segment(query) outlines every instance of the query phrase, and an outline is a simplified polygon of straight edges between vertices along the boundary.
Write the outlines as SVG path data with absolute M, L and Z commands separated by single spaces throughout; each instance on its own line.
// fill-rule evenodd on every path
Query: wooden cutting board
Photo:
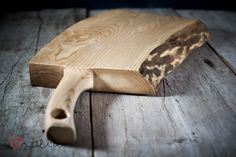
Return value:
M 45 116 L 45 130 L 49 139 L 58 143 L 73 143 L 76 139 L 76 132 L 74 124 L 73 112 L 76 100 L 81 92 L 88 89 L 95 91 L 115 92 L 154 95 L 158 90 L 158 85 L 165 75 L 169 73 L 185 59 L 189 55 L 190 51 L 199 47 L 206 41 L 209 35 L 207 28 L 203 23 L 197 20 L 193 20 L 176 17 L 161 16 L 153 14 L 132 12 L 127 10 L 113 10 L 96 16 L 85 19 L 73 25 L 51 41 L 36 54 L 31 60 L 29 64 L 30 77 L 32 85 L 56 88 L 54 93 L 49 102 Z

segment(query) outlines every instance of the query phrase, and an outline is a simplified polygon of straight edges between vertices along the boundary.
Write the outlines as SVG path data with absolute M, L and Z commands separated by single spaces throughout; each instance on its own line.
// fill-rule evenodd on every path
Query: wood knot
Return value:
M 212 63 L 213 62 L 207 59 L 204 59 L 204 61 L 208 66 L 213 67 L 214 67 L 214 64 Z

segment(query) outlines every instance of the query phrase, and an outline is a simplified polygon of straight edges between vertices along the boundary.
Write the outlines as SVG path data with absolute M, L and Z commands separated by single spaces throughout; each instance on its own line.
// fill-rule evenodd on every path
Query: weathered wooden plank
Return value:
M 179 100 L 175 104 L 179 109 L 186 122 L 192 127 L 188 128 L 193 132 L 197 139 L 199 150 L 203 156 L 208 156 L 212 155 L 221 156 L 234 156 L 236 152 L 235 142 L 236 138 L 236 128 L 234 124 L 236 120 L 235 112 L 236 110 L 236 101 L 234 97 L 236 93 L 235 87 L 236 83 L 235 77 L 231 71 L 226 67 L 208 47 L 204 47 L 201 52 L 193 54 L 189 59 L 185 66 L 176 70 L 172 76 L 171 74 L 168 78 L 167 90 L 171 93 L 173 99 Z M 192 69 L 189 66 L 198 68 Z
M 160 90 L 160 96 L 152 97 L 129 95 L 116 94 L 94 93 L 93 91 L 91 96 L 92 102 L 93 127 L 94 149 L 95 147 L 94 156 L 189 156 L 234 156 L 236 153 L 235 140 L 236 142 L 236 126 L 234 124 L 236 120 L 235 111 L 236 113 L 236 101 L 234 97 L 236 94 L 236 80 L 233 74 L 208 46 L 204 46 L 192 55 L 181 65 L 164 80 L 163 85 Z M 173 10 L 157 10 L 155 11 L 161 14 L 176 15 Z M 92 11 L 92 16 L 100 11 Z
M 236 46 L 236 42 L 235 38 L 236 30 L 236 22 L 235 24 L 236 18 L 236 14 L 235 12 L 223 11 L 213 11 L 193 10 L 178 10 L 177 12 L 182 16 L 192 18 L 196 18 L 200 19 L 205 23 L 206 23 L 209 28 L 210 33 L 211 31 L 211 36 L 209 42 L 211 46 L 215 49 L 217 53 L 221 58 L 232 70 L 236 75 L 236 52 L 235 54 Z
M 10 144 L 10 140 L 16 142 L 15 136 L 22 136 L 23 128 L 25 132 L 26 130 L 24 125 L 26 120 L 31 117 L 24 118 L 24 113 L 31 109 L 34 102 L 31 101 L 31 98 L 34 100 L 35 96 L 29 97 L 35 90 L 35 88 L 32 92 L 29 88 L 30 84 L 26 82 L 29 81 L 27 71 L 27 59 L 34 53 L 36 44 L 39 23 L 36 12 L 26 13 L 11 14 L 4 17 L 1 21 L 2 25 L 1 34 L 1 63 L 6 66 L 1 68 L 1 74 L 2 82 L 0 92 L 1 90 L 1 110 L 0 114 L 1 120 L 1 152 L 1 156 L 18 156 L 22 152 L 14 153 L 13 151 L 9 144 Z M 40 101 L 39 101 L 33 111 L 40 111 L 41 103 Z M 31 30 L 30 34 L 27 30 Z M 41 130 L 39 135 L 42 135 Z M 10 137 L 14 135 L 14 138 Z M 27 103 L 24 101 L 28 101 Z
M 0 132 L 1 134 L 0 139 L 1 143 L 0 152 L 0 156 L 84 156 L 91 156 L 91 134 L 89 101 L 89 93 L 87 92 L 82 95 L 77 101 L 75 118 L 76 126 L 78 130 L 78 141 L 75 146 L 61 146 L 53 144 L 47 140 L 43 133 L 44 112 L 52 90 L 45 88 L 31 86 L 28 71 L 28 63 L 38 48 L 39 48 L 54 36 L 58 35 L 66 27 L 78 20 L 85 17 L 86 10 L 82 9 L 69 9 L 67 10 L 48 10 L 39 12 L 21 13 L 8 15 L 0 20 L 1 26 L 0 37 L 1 43 L 0 52 L 1 64 L 5 65 L 3 68 L 1 65 L 1 70 L 0 77 L 3 82 L 1 85 L 1 109 L 0 115 L 1 119 L 0 124 L 1 127 Z M 16 142 L 16 136 L 22 137 L 24 139 L 23 144 L 13 151 L 10 145 L 10 141 Z
M 45 10 L 40 13 L 39 16 L 40 19 L 43 20 L 42 23 L 41 31 L 39 40 L 38 45 L 38 49 L 42 48 L 43 46 L 66 29 L 66 28 L 79 21 L 86 17 L 86 11 L 83 9 L 66 9 L 62 11 L 60 10 Z M 55 31 L 50 31 L 50 30 L 54 30 Z
M 18 63 L 21 58 L 25 55 L 24 51 L 26 51 L 29 49 L 34 49 L 35 47 L 37 35 L 38 25 L 39 21 L 37 20 L 36 19 L 36 13 L 29 13 L 31 14 L 23 13 L 16 14 L 18 15 L 9 14 L 5 16 L 1 17 L 0 24 L 0 35 L 1 33 L 0 40 L 0 66 L 1 64 L 0 71 L 0 86 L 2 90 L 11 74 L 13 69 Z M 22 32 L 22 36 L 18 36 L 19 32 Z M 27 33 L 29 29 L 31 29 L 31 33 Z M 25 39 L 26 40 L 22 40 L 22 37 L 23 35 Z M 30 22 L 27 25 L 26 22 Z M 20 20 L 16 20 L 16 18 L 18 19 Z M 1 96 L 3 95 L 1 92 Z M 3 92 L 3 90 L 0 91 Z
M 161 10 L 160 12 L 160 9 L 141 9 L 135 8 L 137 9 L 130 9 L 128 10 L 139 11 L 150 13 L 157 13 L 157 14 L 161 12 L 162 16 L 163 15 L 171 16 L 176 15 L 176 13 L 173 9 L 165 8 L 161 9 Z M 90 10 L 89 12 L 89 16 L 93 16 L 103 12 L 108 11 L 107 9 L 102 9 L 98 10 Z M 124 9 L 126 9 L 125 7 Z

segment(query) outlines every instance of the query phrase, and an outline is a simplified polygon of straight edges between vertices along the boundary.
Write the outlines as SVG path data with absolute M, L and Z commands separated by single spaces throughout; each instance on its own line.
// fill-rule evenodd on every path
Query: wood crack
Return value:
M 122 113 L 124 126 L 125 138 L 125 142 L 124 147 L 125 147 L 124 151 L 124 155 L 127 151 L 128 141 L 128 131 L 126 118 L 124 109 L 124 105 L 122 103 L 121 107 L 122 105 Z
M 38 46 L 40 35 L 40 34 L 42 27 L 43 23 L 43 19 L 40 14 L 40 12 L 37 12 L 37 19 L 40 21 L 37 33 L 36 44 L 34 55 L 36 54 L 38 50 Z
M 3 91 L 3 95 L 1 99 L 0 104 L 2 105 L 4 101 L 6 92 L 7 92 L 7 89 L 9 85 L 13 72 L 13 71 L 16 66 L 20 61 L 22 58 L 26 53 L 21 54 L 20 56 L 13 65 L 7 74 L 4 78 L 2 82 L 0 84 L 1 87 L 7 79 L 7 82 L 5 86 Z M 32 41 L 29 46 L 23 48 L 17 49 L 10 49 L 14 51 L 18 51 L 29 50 L 31 48 L 34 43 L 35 39 L 36 39 L 36 45 L 35 52 L 36 54 L 38 44 L 39 36 L 39 34 L 41 29 L 42 21 L 39 26 L 38 33 L 37 32 L 37 37 L 38 38 L 34 38 Z M 42 19 L 39 15 L 39 13 L 37 17 L 41 22 L 42 20 Z
M 227 68 L 229 68 L 229 69 L 236 77 L 236 69 L 235 69 L 232 67 L 231 66 L 217 51 L 211 46 L 209 42 L 206 43 L 206 44 L 212 51 L 213 52 L 215 53 L 218 58 L 222 61 Z
M 188 138 L 190 142 L 196 142 L 198 137 L 196 135 L 194 129 L 193 129 L 191 124 L 189 123 L 187 119 L 188 119 L 180 103 L 179 102 L 180 101 L 174 98 L 174 101 L 178 102 L 177 103 L 178 104 L 174 103 L 175 104 L 176 104 L 179 112 L 180 112 L 181 117 L 182 117 L 185 124 L 184 125 L 188 126 L 189 130 L 187 130 L 188 134 Z M 175 96 L 176 94 L 176 92 L 172 88 L 168 82 L 168 79 L 167 78 L 163 79 L 165 80 L 166 87 L 167 87 L 171 96 Z
M 210 83 L 211 82 L 213 81 L 209 79 L 211 78 L 207 78 L 207 74 L 202 74 L 202 76 L 210 87 L 212 88 L 210 89 L 213 89 L 218 97 L 221 97 L 219 98 L 223 101 L 222 104 L 226 110 L 227 109 L 230 113 L 232 113 L 234 118 L 236 118 L 236 114 L 229 104 L 227 102 L 225 99 L 214 84 Z M 211 81 L 208 81 L 209 80 Z
M 30 44 L 28 46 L 21 48 L 12 49 L 4 50 L 5 51 L 15 51 L 16 53 L 22 51 L 26 51 L 30 49 L 33 45 L 36 39 L 36 46 L 34 55 L 37 52 L 38 48 L 38 43 L 40 35 L 39 35 L 40 33 L 43 21 L 42 17 L 41 17 L 38 12 L 37 18 L 42 22 L 40 22 L 38 30 L 36 34 L 36 37 L 34 37 Z M 18 59 L 14 64 L 7 74 L 0 83 L 0 86 L 6 81 L 9 76 L 10 74 L 11 76 L 12 71 L 16 65 L 25 53 L 23 54 L 21 54 L 21 55 Z M 2 49 L 1 50 L 2 52 Z
M 9 86 L 10 82 L 13 72 L 13 71 L 16 66 L 20 61 L 25 54 L 22 54 L 17 60 L 12 67 L 9 72 L 8 78 L 8 80 L 6 76 L 6 80 L 5 78 L 1 83 L 0 86 L 5 82 L 3 81 L 7 80 L 7 82 L 4 88 L 3 92 L 3 96 L 2 96 L 0 104 L 2 105 L 4 101 L 8 86 Z
M 168 79 L 163 79 L 163 106 L 162 106 L 167 115 L 168 118 L 171 123 L 171 124 L 175 132 L 176 130 L 176 125 L 172 117 L 170 112 L 167 108 L 165 102 L 165 95 L 166 89 L 165 91 L 166 86 L 165 88 L 165 82 L 167 81 L 164 81 Z
M 91 129 L 90 127 L 91 131 L 91 136 L 92 148 L 91 152 L 92 150 L 92 157 L 94 157 L 95 146 L 94 145 L 94 138 L 93 123 L 93 117 L 92 102 L 92 94 L 89 90 L 89 105 L 90 109 L 89 107 L 90 111 L 90 123 Z

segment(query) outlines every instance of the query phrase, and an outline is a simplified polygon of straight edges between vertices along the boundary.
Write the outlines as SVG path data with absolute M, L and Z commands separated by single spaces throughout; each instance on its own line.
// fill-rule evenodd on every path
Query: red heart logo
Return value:
M 20 136 L 15 136 L 9 135 L 8 138 L 8 143 L 13 150 L 14 151 L 22 145 L 24 141 L 24 138 Z

